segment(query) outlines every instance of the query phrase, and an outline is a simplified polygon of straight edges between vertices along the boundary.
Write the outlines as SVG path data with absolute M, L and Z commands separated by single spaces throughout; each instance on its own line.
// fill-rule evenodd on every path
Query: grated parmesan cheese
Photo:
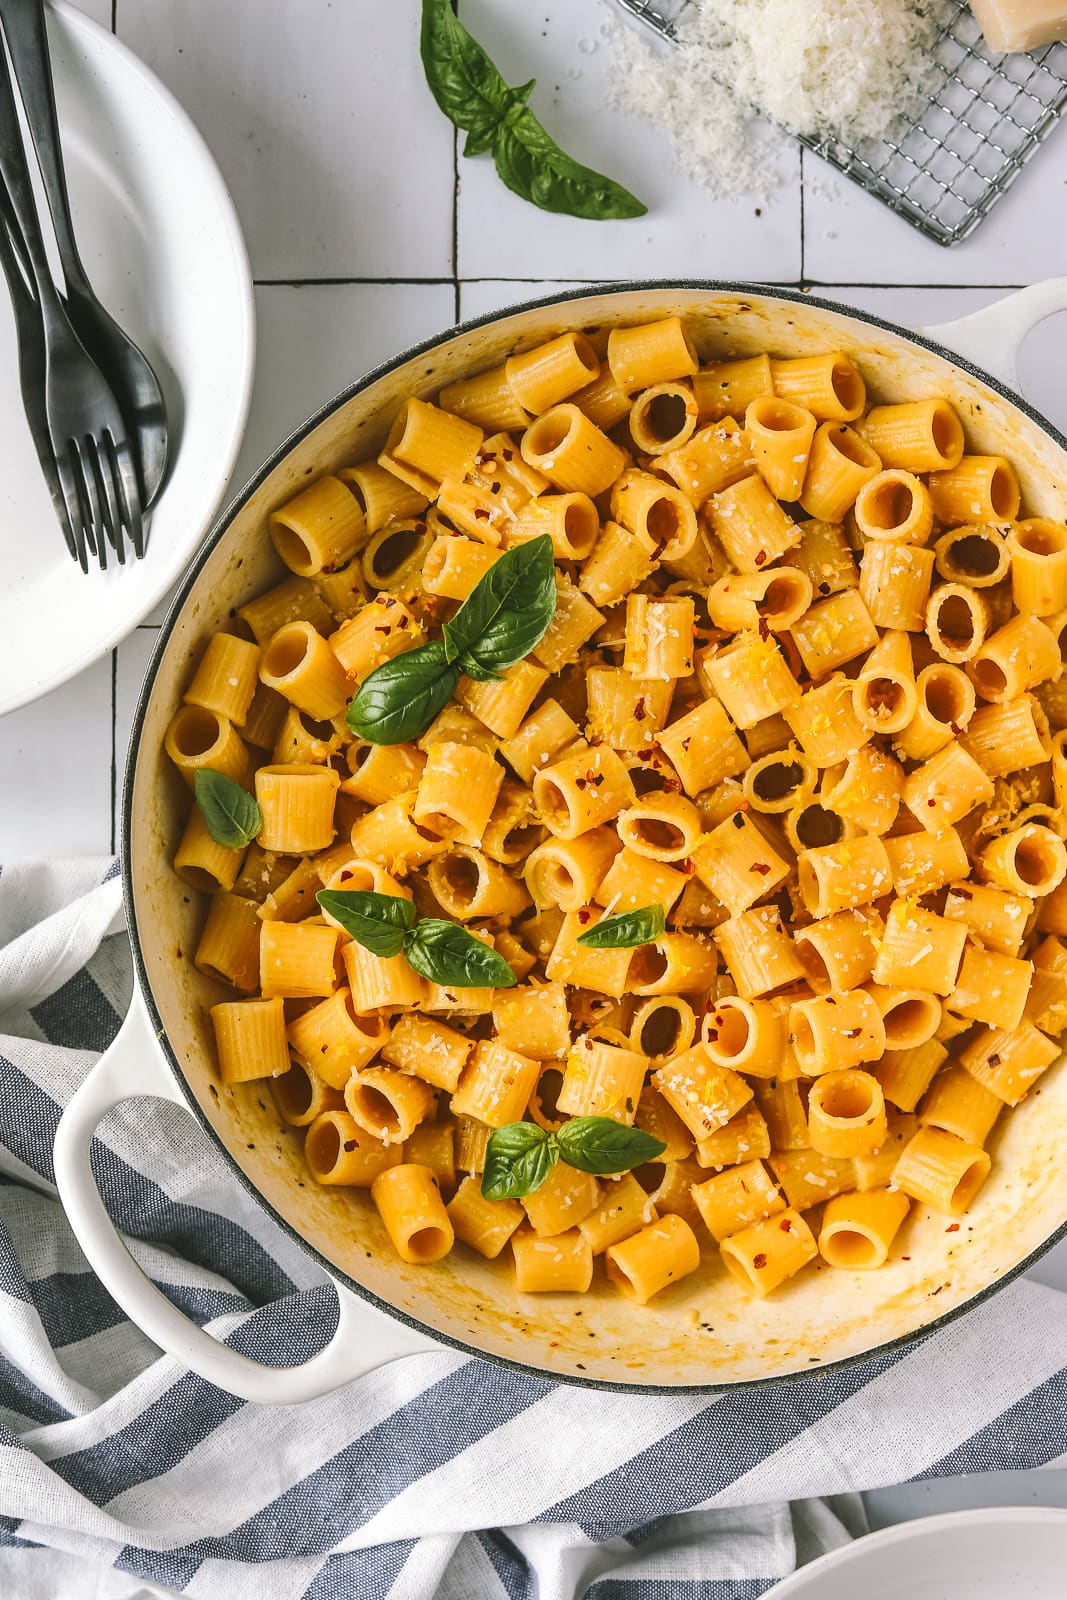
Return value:
M 909 108 L 927 89 L 937 70 L 931 50 L 940 28 L 956 7 L 946 0 L 730 0 L 691 0 L 677 24 L 678 49 L 648 40 L 628 26 L 611 29 L 619 59 L 610 91 L 611 104 L 665 128 L 673 143 L 676 168 L 719 196 L 767 192 L 776 182 L 775 164 L 783 147 L 758 116 L 795 135 L 830 135 L 846 143 L 887 137 L 906 121 Z

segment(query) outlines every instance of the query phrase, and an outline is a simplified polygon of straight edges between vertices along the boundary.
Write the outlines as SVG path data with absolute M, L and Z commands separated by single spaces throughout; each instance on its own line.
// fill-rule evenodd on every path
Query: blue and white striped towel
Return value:
M 60 1109 L 116 1029 L 130 997 L 131 967 L 114 864 L 86 860 L 7 867 L 0 878 L 0 1594 L 9 1600 L 131 1600 L 176 1592 L 203 1600 L 725 1600 L 755 1600 L 799 1562 L 863 1530 L 856 1490 L 918 1477 L 1048 1464 L 1067 1449 L 1067 1298 L 1023 1281 L 921 1345 L 847 1369 L 722 1398 L 612 1396 L 516 1375 L 451 1352 L 410 1358 L 302 1409 L 259 1408 L 236 1400 L 182 1370 L 137 1333 L 87 1270 L 51 1186 L 51 1143 Z M 319 1271 L 253 1204 L 193 1120 L 175 1106 L 141 1100 L 112 1115 L 101 1129 L 96 1170 L 108 1204 L 144 1268 L 184 1310 L 250 1353 L 299 1359 L 319 1346 L 330 1300 Z

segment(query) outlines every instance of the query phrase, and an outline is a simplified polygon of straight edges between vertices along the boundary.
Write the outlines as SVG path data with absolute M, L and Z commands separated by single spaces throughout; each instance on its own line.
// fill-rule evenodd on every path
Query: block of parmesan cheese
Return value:
M 1005 52 L 1026 52 L 1055 41 L 1067 39 L 1067 0 L 971 0 L 971 8 L 987 42 L 993 49 Z

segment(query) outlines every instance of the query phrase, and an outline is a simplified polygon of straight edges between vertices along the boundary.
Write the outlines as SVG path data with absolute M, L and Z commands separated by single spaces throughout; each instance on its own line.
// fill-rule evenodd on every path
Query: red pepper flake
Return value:
M 382 626 L 375 626 L 373 631 L 388 636 L 392 631 L 392 624 L 387 624 Z
M 587 782 L 593 782 L 596 774 L 593 768 L 587 768 L 585 776 Z
M 499 494 L 502 486 L 499 480 L 491 483 L 491 492 L 494 494 Z
M 645 720 L 647 714 L 645 697 L 641 696 L 636 701 L 633 714 L 634 720 L 638 722 Z
M 598 787 L 604 783 L 605 779 L 605 775 L 602 773 L 597 773 L 593 780 L 593 787 Z
M 411 619 L 406 615 L 402 616 L 397 625 L 398 631 L 402 631 L 410 626 Z
M 768 874 L 771 870 L 770 865 L 766 863 L 758 862 L 751 864 L 749 871 L 764 876 Z
M 952 1233 L 960 1231 L 960 1224 L 958 1223 L 951 1224 L 945 1229 L 946 1233 Z
M 354 875 L 347 869 L 343 869 L 340 875 L 340 878 L 342 882 L 346 881 Z
M 991 1068 L 995 1068 L 999 1066 L 1001 1062 L 1000 1054 L 995 1052 L 988 1057 L 987 1065 Z
M 830 586 L 828 582 L 822 581 L 817 586 L 817 592 L 822 596 L 830 595 Z
M 948 1286 L 943 1284 L 931 1291 L 931 1296 L 934 1297 L 940 1294 L 944 1289 Z
M 501 456 L 504 461 L 508 462 L 512 461 L 514 457 L 514 452 L 510 449 L 506 448 L 501 451 Z
M 908 1262 L 912 1261 L 910 1256 L 901 1256 L 902 1261 Z
M 767 1255 L 764 1253 L 758 1253 L 753 1258 L 753 1266 L 757 1269 L 765 1268 L 767 1264 Z
M 936 798 L 928 798 L 927 803 L 928 807 L 932 808 L 936 806 Z
M 766 551 L 761 549 L 756 554 L 754 558 L 755 564 L 759 569 L 768 560 Z
M 733 814 L 731 820 L 734 827 L 739 830 L 745 828 L 745 817 L 738 811 Z
M 770 629 L 764 617 L 760 616 L 758 620 L 757 628 L 758 634 L 761 640 L 766 641 L 770 636 Z
M 353 1153 L 358 1147 L 358 1141 L 354 1140 L 350 1140 L 344 1142 L 342 1147 L 345 1153 Z
M 860 1036 L 862 1030 L 859 1026 L 848 1030 L 846 1030 L 846 1037 L 850 1039 L 854 1039 Z
M 583 791 L 587 785 L 587 780 L 579 776 L 575 780 L 576 787 Z
M 580 909 L 577 914 L 579 922 L 584 926 L 585 924 L 589 922 L 591 913 L 585 909 Z
M 788 1233 L 792 1231 L 792 1221 L 788 1218 L 784 1218 L 779 1222 L 779 1227 L 781 1231 Z
M 489 511 L 480 507 L 474 509 L 474 516 L 476 520 L 484 521 L 488 521 L 490 516 Z
M 683 873 L 687 876 L 693 876 L 696 870 L 694 863 L 691 858 L 686 857 L 682 864 Z

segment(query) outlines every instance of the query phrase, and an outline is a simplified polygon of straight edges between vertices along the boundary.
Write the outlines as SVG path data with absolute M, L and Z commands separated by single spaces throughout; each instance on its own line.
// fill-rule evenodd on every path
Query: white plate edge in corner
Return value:
M 965 1535 L 972 1527 L 988 1531 L 992 1523 L 1007 1531 L 1038 1527 L 1062 1531 L 1064 1550 L 1064 1570 L 1067 1575 L 1067 1509 L 1010 1505 L 974 1508 L 907 1520 L 869 1534 L 826 1553 L 781 1580 L 765 1592 L 764 1600 L 823 1600 L 821 1581 L 830 1575 L 847 1574 L 850 1567 L 858 1568 L 853 1576 L 861 1579 L 870 1577 L 869 1565 L 883 1557 L 892 1560 L 892 1552 L 904 1546 L 935 1538 L 949 1540 Z M 879 1591 L 867 1589 L 866 1600 L 883 1600 Z M 912 1600 L 927 1600 L 921 1592 L 914 1592 Z
M 0 716 L 29 704 L 77 676 L 111 651 L 158 605 L 186 570 L 218 512 L 241 446 L 250 405 L 255 365 L 255 302 L 250 263 L 234 203 L 209 146 L 177 98 L 129 47 L 67 0 L 53 0 L 54 15 L 79 53 L 94 63 L 114 61 L 123 77 L 137 81 L 144 94 L 160 108 L 176 141 L 187 154 L 197 193 L 202 194 L 215 246 L 212 259 L 227 263 L 226 292 L 232 355 L 224 374 L 226 427 L 212 435 L 219 447 L 196 457 L 195 492 L 169 504 L 188 533 L 153 548 L 150 525 L 148 554 L 139 568 L 146 577 L 126 606 L 119 601 L 112 614 L 86 639 L 74 625 L 63 637 L 71 646 L 29 663 L 22 677 L 8 666 L 0 675 Z M 173 462 L 152 518 L 166 517 Z M 91 577 L 86 582 L 87 615 L 93 616 Z M 182 438 L 187 438 L 189 423 L 186 417 Z M 53 60 L 58 53 L 53 33 Z M 106 70 L 100 79 L 111 85 Z M 61 544 L 58 527 L 53 538 Z M 35 456 L 31 468 L 39 472 Z

